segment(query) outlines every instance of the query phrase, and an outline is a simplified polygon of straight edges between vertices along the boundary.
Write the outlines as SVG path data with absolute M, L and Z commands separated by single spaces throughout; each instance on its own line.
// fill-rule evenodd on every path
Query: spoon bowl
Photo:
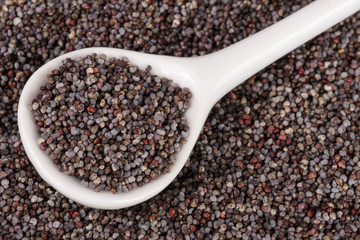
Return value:
M 97 208 L 101 208 L 114 209 L 134 205 L 143 201 L 155 195 L 165 188 L 178 174 L 184 165 L 191 152 L 212 105 L 210 103 L 205 106 L 201 97 L 201 91 L 199 83 L 183 65 L 185 59 L 165 56 L 157 56 L 120 49 L 104 48 L 87 48 L 68 53 L 60 56 L 50 61 L 37 70 L 29 79 L 21 95 L 19 107 L 19 126 L 23 145 L 29 158 L 43 179 L 64 195 L 79 203 Z M 47 75 L 54 69 L 58 69 L 59 67 L 66 58 L 78 59 L 94 53 L 99 54 L 105 54 L 109 57 L 121 58 L 125 56 L 130 59 L 128 60 L 144 70 L 151 63 L 153 74 L 170 78 L 181 87 L 187 87 L 192 91 L 193 95 L 190 106 L 185 115 L 188 121 L 190 129 L 186 144 L 184 144 L 180 152 L 176 156 L 176 160 L 169 173 L 160 175 L 158 179 L 152 181 L 144 186 L 133 189 L 128 192 L 122 192 L 114 194 L 105 191 L 97 192 L 82 186 L 79 179 L 73 176 L 60 172 L 58 168 L 44 151 L 40 150 L 38 141 L 40 137 L 38 132 L 39 128 L 34 122 L 34 117 L 31 107 L 31 102 L 39 92 L 40 87 L 47 84 Z
M 175 178 L 181 170 L 189 157 L 209 113 L 214 104 L 232 89 L 265 67 L 302 44 L 354 13 L 360 10 L 360 0 L 317 0 L 283 20 L 252 36 L 220 51 L 200 57 L 184 58 L 146 54 L 132 51 L 110 48 L 87 48 L 64 54 L 48 62 L 36 71 L 28 80 L 21 94 L 18 112 L 18 124 L 23 146 L 30 160 L 42 178 L 62 194 L 75 201 L 90 207 L 106 209 L 116 209 L 128 207 L 143 202 L 157 194 L 169 185 Z M 125 193 L 97 192 L 82 186 L 79 179 L 61 172 L 45 152 L 40 150 L 38 128 L 34 121 L 34 116 L 31 109 L 31 102 L 40 92 L 40 87 L 46 84 L 48 74 L 54 69 L 58 69 L 64 59 L 71 58 L 76 60 L 94 53 L 101 54 L 116 58 L 127 57 L 129 61 L 143 69 L 151 65 L 153 74 L 171 79 L 181 87 L 188 87 L 192 93 L 191 104 L 185 114 L 190 128 L 186 143 L 176 155 L 176 160 L 169 173 L 163 174 L 149 183 Z

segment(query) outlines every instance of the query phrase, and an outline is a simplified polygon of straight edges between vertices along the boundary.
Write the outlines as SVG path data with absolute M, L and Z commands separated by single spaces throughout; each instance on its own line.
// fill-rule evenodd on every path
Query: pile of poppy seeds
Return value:
M 40 149 L 46 152 L 55 164 L 59 165 L 61 171 L 81 179 L 81 184 L 96 191 L 105 190 L 115 192 L 126 192 L 157 178 L 160 174 L 169 172 L 175 158 L 175 153 L 180 150 L 181 145 L 185 143 L 189 128 L 183 114 L 189 106 L 190 92 L 187 88 L 182 89 L 170 80 L 150 74 L 151 66 L 142 71 L 126 59 L 106 58 L 108 56 L 92 54 L 77 60 L 68 59 L 64 60 L 60 68 L 52 71 L 47 80 L 47 84 L 41 87 L 41 91 L 32 102 L 32 108 L 35 118 L 35 122 L 40 128 Z
M 85 207 L 65 197 L 43 181 L 29 161 L 22 147 L 17 126 L 17 109 L 20 91 L 32 73 L 47 61 L 65 52 L 86 47 L 107 46 L 175 56 L 195 56 L 214 52 L 267 27 L 301 8 L 312 1 L 295 0 L 283 1 L 256 0 L 154 1 L 150 0 L 116 1 L 45 1 L 4 0 L 0 10 L 0 230 L 2 239 L 211 239 L 358 239 L 360 227 L 360 91 L 360 12 L 354 15 L 269 66 L 232 91 L 215 105 L 206 122 L 188 162 L 174 182 L 158 195 L 141 204 L 121 210 L 102 210 Z

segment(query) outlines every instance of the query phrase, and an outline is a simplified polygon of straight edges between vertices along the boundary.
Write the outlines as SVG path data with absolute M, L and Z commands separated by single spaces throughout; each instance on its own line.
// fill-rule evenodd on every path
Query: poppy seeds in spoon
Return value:
M 48 75 L 47 84 L 41 87 L 41 91 L 32 102 L 32 108 L 37 126 L 41 137 L 39 141 L 41 150 L 45 151 L 61 171 L 69 175 L 79 177 L 82 185 L 97 191 L 105 190 L 114 192 L 126 192 L 142 185 L 156 178 L 161 174 L 169 172 L 172 164 L 176 160 L 175 155 L 185 143 L 189 128 L 184 114 L 190 103 L 191 93 L 188 88 L 181 88 L 169 79 L 159 77 L 150 73 L 150 65 L 143 71 L 125 59 L 108 58 L 104 55 L 91 54 L 78 60 L 66 59 L 59 68 L 54 70 Z

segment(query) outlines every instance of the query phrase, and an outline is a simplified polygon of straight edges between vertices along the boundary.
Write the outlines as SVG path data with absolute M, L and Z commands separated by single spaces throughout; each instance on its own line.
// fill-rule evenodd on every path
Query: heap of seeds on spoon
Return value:
M 41 150 L 45 151 L 61 171 L 81 179 L 81 184 L 96 191 L 106 190 L 114 193 L 133 189 L 157 178 L 160 174 L 169 172 L 175 158 L 175 153 L 180 150 L 185 140 L 189 128 L 183 114 L 189 106 L 190 92 L 187 88 L 182 89 L 170 80 L 150 74 L 151 66 L 144 70 L 138 69 L 125 58 L 121 59 L 109 58 L 105 55 L 98 56 L 94 54 L 76 60 L 66 59 L 60 67 L 49 74 L 47 84 L 41 87 L 41 91 L 33 101 L 32 107 L 41 137 L 39 141 Z
M 360 61 L 359 49 L 360 19 L 359 13 L 289 54 L 264 70 L 230 93 L 218 102 L 209 116 L 188 163 L 174 182 L 160 194 L 144 203 L 126 209 L 109 211 L 87 208 L 64 197 L 41 179 L 25 155 L 19 138 L 16 113 L 19 94 L 29 76 L 48 60 L 68 51 L 85 47 L 110 46 L 160 54 L 187 56 L 206 54 L 227 46 L 281 19 L 310 1 L 295 0 L 287 1 L 132 1 L 99 1 L 95 3 L 70 1 L 47 2 L 37 1 L 5 1 L 0 10 L 0 156 L 0 223 L 3 239 L 47 238 L 52 239 L 97 238 L 118 239 L 273 239 L 356 239 L 360 226 L 358 201 L 360 169 L 359 165 Z

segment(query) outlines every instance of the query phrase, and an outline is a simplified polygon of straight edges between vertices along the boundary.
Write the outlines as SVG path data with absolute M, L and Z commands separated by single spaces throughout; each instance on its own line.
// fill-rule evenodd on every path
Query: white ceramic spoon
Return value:
M 263 68 L 347 17 L 360 10 L 360 0 L 317 0 L 283 20 L 260 32 L 218 52 L 200 57 L 183 58 L 146 54 L 132 51 L 110 48 L 90 48 L 74 51 L 58 57 L 50 61 L 36 71 L 27 82 L 21 94 L 18 112 L 18 124 L 23 145 L 30 160 L 42 178 L 65 196 L 87 206 L 104 209 L 116 209 L 128 207 L 142 202 L 156 195 L 171 183 L 181 170 L 187 160 L 213 105 L 227 93 Z M 176 162 L 168 174 L 161 175 L 158 179 L 125 193 L 95 192 L 80 185 L 80 180 L 60 172 L 49 157 L 39 148 L 38 139 L 38 128 L 34 122 L 34 117 L 30 107 L 31 102 L 39 92 L 39 88 L 47 82 L 46 75 L 61 65 L 61 61 L 67 58 L 77 59 L 92 53 L 105 54 L 110 57 L 120 58 L 126 56 L 133 63 L 144 69 L 149 63 L 152 67 L 152 73 L 172 79 L 182 87 L 187 87 L 192 91 L 193 95 L 190 108 L 186 112 L 190 130 L 187 142 L 176 156 Z

